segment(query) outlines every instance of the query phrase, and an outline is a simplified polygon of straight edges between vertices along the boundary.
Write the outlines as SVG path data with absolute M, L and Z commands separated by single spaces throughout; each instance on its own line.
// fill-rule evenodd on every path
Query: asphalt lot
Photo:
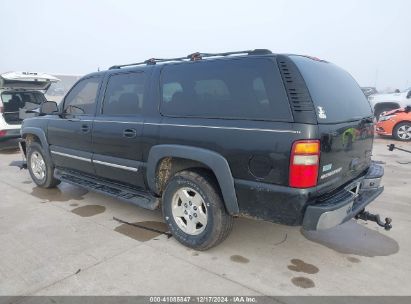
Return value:
M 377 138 L 375 144 L 373 159 L 385 163 L 384 192 L 368 209 L 393 218 L 393 229 L 388 232 L 371 222 L 367 223 L 351 221 L 338 227 L 322 232 L 302 232 L 299 227 L 290 227 L 259 221 L 237 218 L 232 234 L 224 243 L 206 252 L 196 252 L 181 245 L 171 237 L 118 222 L 112 217 L 165 231 L 160 211 L 149 211 L 63 183 L 56 189 L 46 190 L 35 187 L 27 171 L 18 169 L 21 157 L 18 151 L 0 151 L 0 295 L 259 295 L 411 295 L 411 284 L 409 277 L 411 270 L 411 218 L 411 162 L 411 155 L 400 151 L 389 152 L 385 145 L 394 141 Z M 395 143 L 411 150 L 411 144 Z

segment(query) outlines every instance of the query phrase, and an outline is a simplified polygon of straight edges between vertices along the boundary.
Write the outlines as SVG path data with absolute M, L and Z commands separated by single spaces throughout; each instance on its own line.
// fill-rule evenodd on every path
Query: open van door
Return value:
M 59 79 L 51 75 L 42 73 L 26 72 L 9 72 L 0 75 L 0 89 L 23 90 L 36 90 L 45 92 L 49 88 L 52 83 L 60 81 Z
M 59 79 L 49 74 L 28 72 L 9 72 L 0 75 L 0 119 L 4 120 L 8 127 L 16 128 L 26 118 L 35 116 L 37 115 L 31 111 L 41 106 L 40 105 L 46 100 L 44 94 L 53 82 L 54 83 L 60 81 Z

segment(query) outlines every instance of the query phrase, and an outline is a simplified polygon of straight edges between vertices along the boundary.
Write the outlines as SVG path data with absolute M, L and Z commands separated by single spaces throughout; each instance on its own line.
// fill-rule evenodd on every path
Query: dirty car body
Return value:
M 57 113 L 24 120 L 22 135 L 28 147 L 35 141 L 39 144 L 54 171 L 55 178 L 107 194 L 149 209 L 163 206 L 163 212 L 169 212 L 166 205 L 174 203 L 171 189 L 175 180 L 182 183 L 180 175 L 196 176 L 182 191 L 188 193 L 190 206 L 184 207 L 184 197 L 173 206 L 186 212 L 169 225 L 173 233 L 180 242 L 193 248 L 204 249 L 208 246 L 195 245 L 201 237 L 206 238 L 208 225 L 216 219 L 208 217 L 206 224 L 197 224 L 198 235 L 182 232 L 172 227 L 188 225 L 192 215 L 197 217 L 196 209 L 189 209 L 197 193 L 204 199 L 203 214 L 209 214 L 213 204 L 207 202 L 207 193 L 194 185 L 203 177 L 210 182 L 223 202 L 223 216 L 245 216 L 290 225 L 300 225 L 309 230 L 328 229 L 359 215 L 383 190 L 381 183 L 384 169 L 371 161 L 374 128 L 371 108 L 359 86 L 347 72 L 328 62 L 305 56 L 273 54 L 265 49 L 252 51 L 216 54 L 194 54 L 187 59 L 151 60 L 141 64 L 115 66 L 109 70 L 84 76 L 66 95 Z

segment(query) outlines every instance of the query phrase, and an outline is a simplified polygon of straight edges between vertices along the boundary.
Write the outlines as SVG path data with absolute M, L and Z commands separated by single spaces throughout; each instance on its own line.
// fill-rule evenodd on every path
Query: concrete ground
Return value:
M 26 171 L 18 168 L 21 158 L 18 152 L 0 152 L 0 295 L 241 295 L 411 295 L 411 283 L 408 277 L 411 272 L 411 187 L 411 159 L 411 155 L 400 151 L 389 152 L 385 146 L 393 140 L 376 139 L 374 160 L 384 162 L 385 172 L 384 183 L 387 189 L 368 209 L 393 218 L 393 229 L 388 232 L 371 222 L 367 223 L 351 221 L 338 227 L 322 232 L 302 232 L 299 227 L 289 227 L 260 221 L 237 219 L 232 233 L 227 240 L 217 247 L 205 252 L 197 252 L 180 245 L 175 239 L 116 221 L 113 217 L 126 221 L 164 230 L 160 211 L 149 211 L 63 183 L 56 189 L 46 190 L 35 187 Z M 395 143 L 411 150 L 411 144 Z

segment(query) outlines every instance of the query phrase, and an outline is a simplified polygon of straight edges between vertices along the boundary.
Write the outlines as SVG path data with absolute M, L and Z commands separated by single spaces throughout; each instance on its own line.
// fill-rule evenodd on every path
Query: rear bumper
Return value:
M 6 132 L 6 134 L 0 137 L 0 149 L 15 148 L 17 148 L 21 137 L 20 133 L 20 129 L 8 129 L 10 130 L 5 130 Z
M 365 207 L 378 197 L 383 192 L 384 187 L 380 186 L 381 181 L 384 171 L 382 167 L 374 163 L 373 163 L 369 169 L 367 174 L 355 180 L 339 192 L 324 200 L 313 205 L 307 207 L 304 215 L 303 224 L 303 228 L 306 230 L 321 230 L 330 228 L 336 226 L 349 220 L 365 209 Z
M 238 215 L 293 226 L 302 226 L 307 230 L 313 230 L 330 228 L 346 221 L 358 214 L 362 209 L 370 203 L 383 191 L 383 187 L 380 187 L 381 178 L 384 172 L 382 167 L 373 163 L 365 174 L 353 180 L 350 184 L 331 196 L 317 198 L 317 188 L 298 189 L 289 187 L 243 180 L 235 179 L 235 187 L 240 211 Z M 352 194 L 349 190 L 360 183 L 358 194 Z

